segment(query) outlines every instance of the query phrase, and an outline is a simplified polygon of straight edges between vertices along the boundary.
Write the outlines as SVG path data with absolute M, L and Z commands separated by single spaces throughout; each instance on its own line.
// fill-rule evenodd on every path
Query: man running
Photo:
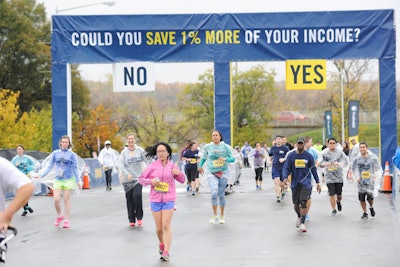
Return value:
M 272 162 L 272 178 L 274 181 L 274 187 L 276 195 L 276 202 L 279 203 L 285 198 L 285 195 L 287 186 L 283 182 L 282 184 L 283 178 L 282 172 L 283 170 L 283 165 L 285 161 L 285 157 L 289 150 L 288 147 L 282 144 L 282 137 L 278 135 L 275 139 L 275 144 L 271 148 L 269 155 Z
M 319 166 L 325 168 L 324 172 L 330 198 L 330 203 L 332 210 L 331 215 L 334 216 L 337 214 L 337 211 L 342 211 L 342 205 L 341 203 L 342 197 L 343 179 L 344 173 L 343 169 L 349 165 L 349 160 L 343 151 L 337 148 L 337 142 L 335 138 L 329 138 L 327 142 L 328 142 L 328 148 L 323 150 L 322 155 L 322 159 Z M 335 209 L 337 204 L 337 210 Z
M 360 154 L 353 159 L 352 164 L 352 172 L 355 178 L 358 183 L 358 194 L 361 207 L 363 211 L 362 219 L 368 219 L 366 200 L 369 204 L 369 208 L 371 216 L 374 217 L 375 215 L 375 211 L 373 206 L 375 185 L 377 184 L 377 180 L 382 174 L 382 168 L 377 157 L 373 154 L 369 153 L 367 144 L 364 142 L 359 142 L 359 150 Z
M 317 190 L 320 194 L 321 189 L 318 175 L 313 156 L 308 152 L 304 150 L 305 140 L 301 138 L 297 140 L 297 148 L 289 154 L 285 162 L 283 170 L 284 183 L 288 183 L 288 175 L 292 175 L 291 183 L 292 199 L 294 205 L 294 209 L 297 215 L 296 226 L 300 231 L 305 232 L 307 231 L 305 224 L 306 215 L 308 212 L 311 205 L 311 200 L 312 186 L 311 181 L 313 177 L 317 185 Z

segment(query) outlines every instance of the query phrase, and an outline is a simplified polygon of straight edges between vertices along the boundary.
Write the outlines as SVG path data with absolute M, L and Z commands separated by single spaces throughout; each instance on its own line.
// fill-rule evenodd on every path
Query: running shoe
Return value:
M 342 211 L 342 207 L 341 202 L 337 202 L 337 208 L 339 212 Z
M 34 211 L 29 205 L 27 208 L 26 206 L 26 210 L 27 210 L 31 213 L 35 212 Z
M 163 252 L 160 258 L 160 261 L 169 261 L 169 255 L 168 251 L 163 251 Z
M 373 207 L 370 208 L 370 213 L 373 218 L 375 216 L 375 212 Z
M 283 187 L 285 188 L 282 188 L 281 193 L 281 200 L 284 200 L 286 196 L 287 188 Z
M 363 219 L 368 219 L 368 214 L 367 213 L 363 213 L 362 217 L 360 218 Z
M 187 186 L 186 191 L 189 192 L 191 188 L 190 186 Z
M 159 254 L 162 255 L 164 251 L 164 244 L 159 244 Z
M 299 227 L 301 224 L 301 219 L 299 216 L 296 221 L 296 228 L 300 228 Z
M 60 216 L 57 216 L 55 223 L 54 221 L 54 226 L 59 226 L 62 221 L 63 221 L 64 217 L 63 215 L 58 215 Z
M 337 215 L 337 211 L 335 210 L 333 210 L 331 214 L 333 216 Z
M 138 226 L 142 226 L 143 222 L 142 220 L 137 220 Z
M 307 232 L 307 228 L 306 227 L 302 222 L 299 226 L 299 230 L 302 232 Z
M 257 186 L 256 184 L 256 190 L 260 189 L 259 188 L 258 184 Z
M 67 220 L 65 220 L 63 226 L 63 228 L 70 228 L 70 222 Z
M 305 217 L 306 222 L 307 221 L 310 221 L 310 217 L 308 213 L 307 213 Z
M 27 214 L 27 210 L 24 210 L 22 214 L 20 215 L 22 216 L 26 216 Z
M 281 202 L 280 196 L 279 198 L 278 196 L 276 202 L 279 203 Z
M 191 195 L 194 196 L 196 195 L 195 191 L 193 191 Z
M 134 227 L 135 225 L 135 223 L 133 222 L 131 222 L 129 223 L 130 227 Z
M 213 224 L 217 224 L 218 222 L 218 217 L 215 215 L 211 217 L 209 221 L 209 223 Z
M 219 224 L 225 224 L 225 220 L 224 216 L 220 216 L 219 220 Z

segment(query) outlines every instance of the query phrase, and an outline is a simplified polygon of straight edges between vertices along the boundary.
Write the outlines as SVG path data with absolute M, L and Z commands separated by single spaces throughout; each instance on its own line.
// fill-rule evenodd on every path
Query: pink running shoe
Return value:
M 159 245 L 159 254 L 162 255 L 164 251 L 164 245 L 165 244 L 161 243 Z
M 160 261 L 165 261 L 163 262 L 168 261 L 169 261 L 169 259 L 170 255 L 169 255 L 168 251 L 166 251 L 164 250 L 160 258 Z
M 135 223 L 133 222 L 131 222 L 129 223 L 130 227 L 134 227 L 135 225 Z
M 57 216 L 55 223 L 54 221 L 54 226 L 59 226 L 62 221 L 63 221 L 64 217 L 63 215 L 58 215 L 60 216 Z
M 67 220 L 65 220 L 63 226 L 63 228 L 70 228 L 70 222 Z
M 143 223 L 142 220 L 137 220 L 138 226 L 142 226 Z

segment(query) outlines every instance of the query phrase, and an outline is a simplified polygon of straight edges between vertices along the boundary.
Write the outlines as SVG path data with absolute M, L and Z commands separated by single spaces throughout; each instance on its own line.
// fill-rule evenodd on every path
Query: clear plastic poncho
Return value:
M 351 168 L 353 177 L 356 182 L 358 189 L 359 193 L 367 193 L 372 194 L 375 198 L 378 194 L 378 190 L 381 188 L 382 173 L 383 175 L 382 167 L 380 163 L 378 158 L 372 152 L 368 151 L 367 155 L 363 156 L 360 154 L 353 159 Z
M 55 171 L 55 167 L 53 167 L 53 169 L 43 177 L 35 179 L 38 182 L 44 184 L 48 187 L 52 189 L 53 189 L 53 184 L 56 176 Z M 53 154 L 52 152 L 49 156 L 48 156 L 42 161 L 40 169 L 36 173 L 32 173 L 32 177 L 40 177 L 43 172 L 49 167 L 51 158 Z M 87 167 L 85 161 L 79 156 L 75 153 L 71 151 L 75 156 L 77 161 L 78 175 L 79 175 L 78 179 L 81 180 L 81 178 L 86 167 Z M 78 189 L 77 187 L 76 190 Z

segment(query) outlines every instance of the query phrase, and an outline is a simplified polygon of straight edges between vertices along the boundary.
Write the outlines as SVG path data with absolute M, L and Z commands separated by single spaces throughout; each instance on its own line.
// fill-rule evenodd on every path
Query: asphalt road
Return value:
M 30 203 L 34 213 L 22 218 L 18 212 L 14 218 L 13 223 L 18 229 L 18 236 L 10 241 L 6 259 L 6 266 L 50 266 L 238 266 L 400 266 L 400 200 L 393 201 L 390 194 L 380 194 L 375 203 L 376 217 L 365 220 L 360 219 L 362 214 L 354 184 L 346 183 L 344 187 L 343 211 L 336 216 L 332 216 L 325 186 L 321 195 L 314 191 L 312 196 L 311 219 L 307 224 L 308 233 L 299 232 L 295 226 L 296 217 L 291 202 L 291 194 L 280 204 L 276 203 L 273 191 L 273 184 L 269 173 L 264 173 L 264 187 L 262 191 L 256 190 L 253 175 L 253 169 L 244 169 L 240 185 L 235 187 L 235 192 L 226 197 L 226 224 L 213 225 L 208 222 L 211 215 L 210 195 L 208 189 L 202 186 L 199 193 L 194 197 L 187 194 L 184 185 L 179 185 L 178 191 L 177 208 L 172 223 L 173 239 L 169 262 L 159 262 L 158 246 L 153 219 L 148 207 L 148 188 L 144 189 L 143 200 L 145 213 L 143 226 L 130 229 L 125 206 L 125 198 L 121 187 L 113 187 L 113 191 L 107 191 L 103 188 L 86 189 L 72 198 L 71 229 L 58 228 L 52 225 L 56 216 L 51 196 L 33 196 Z

